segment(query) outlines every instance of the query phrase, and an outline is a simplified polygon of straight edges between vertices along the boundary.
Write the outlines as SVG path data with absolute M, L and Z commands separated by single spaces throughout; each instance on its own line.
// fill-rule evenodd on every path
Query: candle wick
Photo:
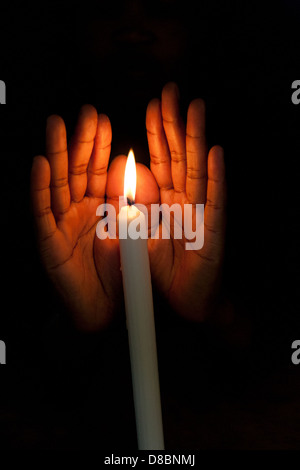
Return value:
M 130 206 L 134 204 L 134 201 L 128 197 L 127 198 L 127 204 Z

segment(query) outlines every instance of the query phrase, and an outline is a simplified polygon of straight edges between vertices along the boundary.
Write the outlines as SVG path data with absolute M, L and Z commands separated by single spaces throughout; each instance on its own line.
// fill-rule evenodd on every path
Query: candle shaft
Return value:
M 155 328 L 153 306 L 152 292 L 147 240 L 139 238 L 135 240 L 128 237 L 120 240 L 120 251 L 127 324 L 129 345 L 135 410 L 138 442 L 139 450 L 164 450 L 164 444 L 160 393 Z M 126 206 L 121 209 L 119 216 L 119 226 L 130 223 L 131 218 L 130 213 L 134 217 L 139 211 L 135 208 Z

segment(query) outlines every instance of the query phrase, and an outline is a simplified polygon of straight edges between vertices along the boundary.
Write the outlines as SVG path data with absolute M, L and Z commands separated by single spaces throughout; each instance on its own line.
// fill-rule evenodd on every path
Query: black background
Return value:
M 300 107 L 291 103 L 291 83 L 299 77 L 299 29 L 300 9 L 297 0 L 272 3 L 202 1 L 198 2 L 167 0 L 132 2 L 115 0 L 110 2 L 84 2 L 65 9 L 59 1 L 37 6 L 1 6 L 0 79 L 6 82 L 8 104 L 0 107 L 1 215 L 1 294 L 0 339 L 7 343 L 7 368 L 1 368 L 0 429 L 0 448 L 123 449 L 136 447 L 135 428 L 125 325 L 92 335 L 75 331 L 40 265 L 32 225 L 29 195 L 29 176 L 33 155 L 44 154 L 46 117 L 53 113 L 62 115 L 71 136 L 80 106 L 88 102 L 111 118 L 113 133 L 112 157 L 133 147 L 138 161 L 149 164 L 144 115 L 149 98 L 160 96 L 163 85 L 170 80 L 178 82 L 184 116 L 191 98 L 200 97 L 206 100 L 208 143 L 224 145 L 229 196 L 224 293 L 252 323 L 251 341 L 244 346 L 233 344 L 223 332 L 206 325 L 191 325 L 177 318 L 158 301 L 156 315 L 166 446 L 170 449 L 257 449 L 300 448 L 300 370 L 291 363 L 291 344 L 300 334 L 298 299 L 298 177 L 296 172 L 300 151 Z M 137 31 L 144 41 L 130 42 L 131 31 Z

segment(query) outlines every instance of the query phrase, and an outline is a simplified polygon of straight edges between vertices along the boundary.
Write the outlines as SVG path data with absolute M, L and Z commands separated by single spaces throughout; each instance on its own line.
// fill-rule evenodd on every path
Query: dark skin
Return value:
M 94 107 L 87 105 L 81 109 L 75 132 L 68 145 L 64 121 L 58 115 L 48 117 L 46 135 L 46 156 L 36 156 L 33 161 L 31 183 L 32 204 L 37 230 L 37 238 L 42 261 L 49 276 L 65 302 L 78 328 L 89 331 L 96 331 L 108 325 L 121 304 L 122 290 L 118 239 L 99 240 L 96 235 L 96 226 L 99 219 L 96 215 L 96 208 L 105 201 L 117 205 L 118 198 L 123 192 L 123 182 L 126 157 L 120 156 L 114 159 L 108 171 L 112 134 L 111 125 L 107 116 L 98 114 Z M 223 149 L 217 145 L 208 152 L 205 136 L 205 104 L 200 98 L 191 102 L 188 109 L 186 127 L 179 113 L 177 85 L 169 83 L 163 88 L 161 100 L 151 100 L 147 108 L 146 123 L 151 164 L 151 171 L 143 165 L 137 163 L 137 181 L 136 202 L 148 205 L 154 203 L 205 204 L 204 247 L 198 251 L 187 251 L 184 247 L 185 239 L 179 240 L 172 237 L 167 240 L 148 239 L 148 244 L 153 285 L 168 301 L 171 307 L 181 316 L 199 322 L 214 314 L 220 283 L 224 250 L 226 187 Z

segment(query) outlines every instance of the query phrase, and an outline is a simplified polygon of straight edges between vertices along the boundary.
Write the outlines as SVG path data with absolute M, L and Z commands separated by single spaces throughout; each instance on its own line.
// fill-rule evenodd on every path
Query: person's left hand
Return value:
M 175 239 L 171 224 L 171 239 L 150 239 L 148 243 L 153 283 L 165 296 L 174 310 L 184 317 L 198 321 L 203 321 L 212 313 L 216 306 L 221 275 L 224 250 L 226 193 L 224 155 L 221 147 L 215 146 L 208 153 L 205 132 L 205 103 L 199 99 L 192 101 L 188 108 L 186 129 L 179 112 L 178 89 L 175 83 L 167 83 L 162 92 L 162 100 L 155 99 L 150 102 L 147 109 L 146 122 L 152 172 L 157 182 L 160 192 L 160 203 L 166 203 L 169 207 L 175 203 L 179 203 L 183 211 L 184 204 L 205 204 L 204 221 L 204 246 L 201 250 L 187 251 L 185 247 L 184 225 L 182 239 Z

